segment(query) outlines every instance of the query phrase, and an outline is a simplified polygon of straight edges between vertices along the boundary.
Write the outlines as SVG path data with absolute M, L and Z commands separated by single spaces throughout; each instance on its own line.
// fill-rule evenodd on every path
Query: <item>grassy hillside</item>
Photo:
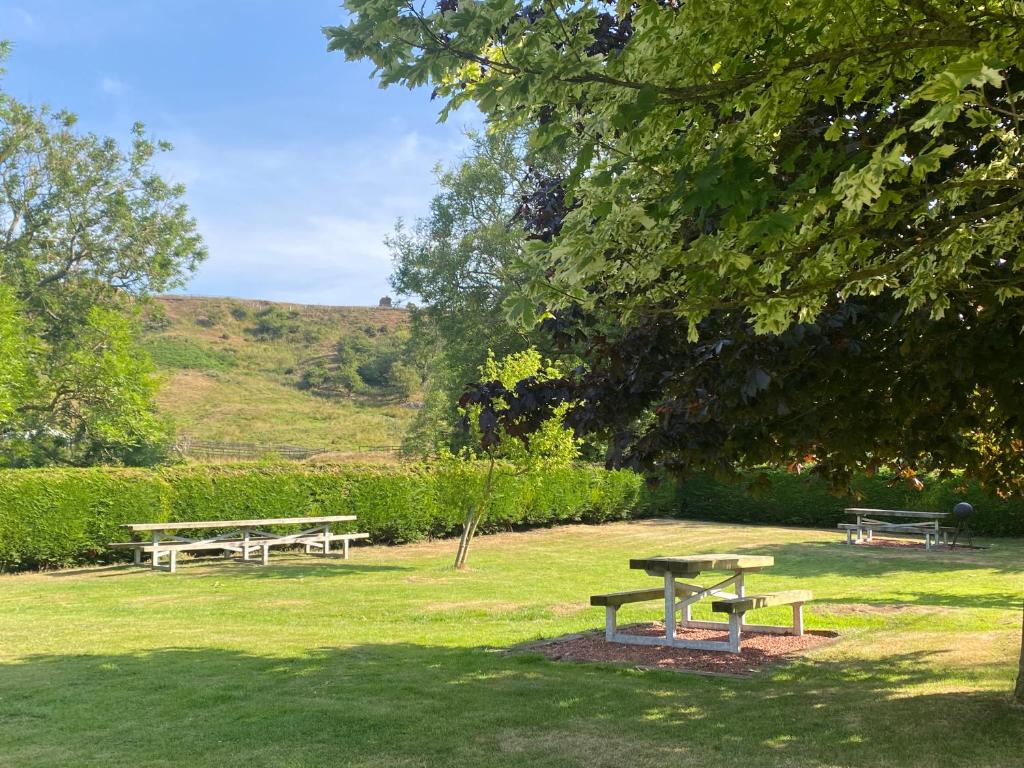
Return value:
M 367 446 L 397 445 L 415 413 L 408 402 L 417 399 L 415 376 L 400 358 L 408 331 L 405 310 L 385 308 L 305 306 L 221 298 L 160 296 L 146 312 L 145 346 L 157 364 L 163 381 L 158 401 L 161 411 L 172 418 L 179 433 L 207 440 L 299 445 L 343 452 Z

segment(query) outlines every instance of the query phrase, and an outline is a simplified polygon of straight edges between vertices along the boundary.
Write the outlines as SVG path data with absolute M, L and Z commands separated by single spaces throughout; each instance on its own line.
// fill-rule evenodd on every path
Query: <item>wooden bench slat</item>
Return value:
M 153 544 L 143 542 L 142 551 L 146 552 L 161 551 L 197 551 L 223 549 L 238 549 L 247 544 L 251 548 L 257 548 L 263 546 L 279 546 L 289 544 L 301 545 L 323 543 L 325 536 L 288 537 L 281 539 L 251 538 L 247 542 L 243 539 L 225 539 L 214 541 L 204 541 L 181 543 L 172 542 Z M 331 541 L 352 540 L 368 538 L 368 533 L 360 534 L 336 534 L 329 537 Z
M 808 590 L 789 590 L 780 592 L 752 595 L 724 600 L 716 600 L 712 602 L 712 611 L 724 613 L 734 614 L 771 606 L 807 602 L 812 600 L 812 593 Z
M 933 519 L 939 519 L 947 517 L 950 513 L 946 512 L 931 512 L 900 510 L 893 510 L 869 508 L 848 508 L 843 511 L 848 514 L 853 514 L 862 515 L 866 514 L 885 515 L 896 517 L 914 518 Z
M 664 599 L 664 587 L 631 590 L 594 595 L 590 596 L 590 605 L 595 606 L 619 606 L 629 603 L 660 599 Z M 691 591 L 687 585 L 681 584 L 676 584 L 676 597 L 686 596 Z
M 158 523 L 126 524 L 121 526 L 133 531 L 152 531 L 190 529 L 246 527 L 256 527 L 268 525 L 298 525 L 308 523 L 314 525 L 336 522 L 353 521 L 357 519 L 355 515 L 333 515 L 329 516 L 234 520 L 208 521 L 182 521 Z

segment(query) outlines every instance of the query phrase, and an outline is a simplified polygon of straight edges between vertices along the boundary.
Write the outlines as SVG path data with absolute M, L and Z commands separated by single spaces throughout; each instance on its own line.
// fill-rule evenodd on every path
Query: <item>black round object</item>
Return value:
M 960 519 L 964 519 L 970 516 L 975 511 L 972 505 L 966 502 L 958 502 L 953 509 L 953 515 Z

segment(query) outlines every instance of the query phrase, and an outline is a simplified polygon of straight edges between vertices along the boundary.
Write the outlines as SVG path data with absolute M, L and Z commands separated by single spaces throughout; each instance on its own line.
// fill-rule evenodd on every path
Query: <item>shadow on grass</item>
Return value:
M 801 662 L 759 678 L 735 680 L 550 662 L 536 656 L 507 655 L 490 649 L 437 647 L 406 644 L 374 644 L 314 650 L 300 657 L 267 657 L 220 649 L 162 649 L 142 654 L 29 656 L 0 666 L 0 741 L 7 764 L 28 768 L 63 764 L 76 766 L 169 765 L 186 758 L 193 766 L 558 766 L 663 766 L 666 760 L 710 768 L 729 765 L 799 766 L 1008 766 L 1019 760 L 1024 714 L 1009 707 L 1005 692 L 943 692 L 942 683 L 957 685 L 927 653 L 904 653 L 873 661 Z M 1007 667 L 971 666 L 971 680 L 1010 688 Z
M 124 564 L 47 572 L 46 576 L 52 578 L 88 576 L 102 578 L 153 573 L 171 577 L 219 575 L 229 574 L 233 578 L 285 579 L 319 577 L 414 570 L 404 566 L 361 564 L 352 560 L 321 556 L 272 559 L 267 566 L 263 566 L 257 558 L 246 562 L 238 558 L 227 559 L 220 556 L 211 556 L 179 560 L 176 573 L 172 576 L 163 569 L 152 569 L 147 562 L 141 565 Z
M 801 542 L 778 545 L 767 544 L 738 547 L 739 552 L 765 554 L 775 556 L 775 565 L 770 569 L 770 573 L 796 577 L 843 576 L 879 576 L 894 573 L 934 574 L 938 577 L 947 578 L 950 571 L 979 570 L 1024 574 L 1022 563 L 1024 548 L 1014 540 L 1004 550 L 996 551 L 964 550 L 950 551 L 946 550 L 932 551 L 892 548 L 850 546 L 840 542 Z

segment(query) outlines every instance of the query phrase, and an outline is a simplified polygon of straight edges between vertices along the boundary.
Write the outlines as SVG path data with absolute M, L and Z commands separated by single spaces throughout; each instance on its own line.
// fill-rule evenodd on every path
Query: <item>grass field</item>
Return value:
M 167 296 L 155 299 L 155 317 L 143 343 L 159 369 L 161 384 L 157 399 L 160 412 L 170 418 L 179 432 L 205 440 L 296 445 L 344 452 L 355 448 L 399 445 L 416 412 L 404 406 L 401 398 L 382 391 L 347 397 L 325 398 L 300 389 L 297 382 L 308 361 L 331 352 L 340 337 L 369 330 L 368 344 L 393 340 L 406 332 L 407 314 L 404 310 L 370 307 L 310 307 L 207 297 Z M 262 310 L 272 309 L 286 331 L 279 338 L 256 333 Z
M 846 547 L 835 532 L 653 521 L 553 529 L 478 538 L 467 573 L 450 571 L 453 541 L 357 549 L 348 563 L 280 554 L 267 568 L 216 562 L 186 563 L 175 576 L 123 567 L 0 577 L 0 765 L 21 768 L 48 766 L 400 766 L 960 766 L 1009 768 L 1024 765 L 1024 713 L 1008 705 L 1020 643 L 1024 540 L 991 540 L 986 551 L 933 552 Z M 654 580 L 627 568 L 630 556 L 741 550 L 776 555 L 776 567 L 748 578 L 748 589 L 811 588 L 817 597 L 807 610 L 807 627 L 839 629 L 841 639 L 790 664 L 743 679 L 565 663 L 501 652 L 512 644 L 602 625 L 603 614 L 586 603 L 591 592 L 648 585 Z M 657 617 L 657 603 L 624 608 L 624 621 Z M 760 615 L 767 621 L 783 620 L 785 609 Z

